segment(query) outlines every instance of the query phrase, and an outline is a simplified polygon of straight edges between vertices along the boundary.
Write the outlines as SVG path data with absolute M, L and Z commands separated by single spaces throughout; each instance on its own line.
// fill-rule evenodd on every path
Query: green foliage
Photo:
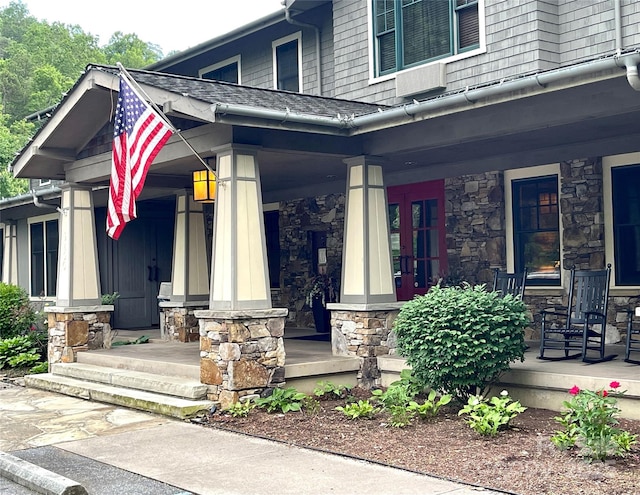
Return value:
M 484 393 L 516 359 L 524 360 L 524 328 L 530 323 L 526 307 L 520 299 L 509 296 L 502 298 L 496 293 L 486 291 L 484 286 L 471 286 L 465 283 L 462 287 L 432 287 L 426 295 L 417 297 L 403 305 L 394 324 L 398 342 L 398 349 L 411 367 L 416 378 L 437 391 L 449 394 L 462 403 L 466 403 L 471 395 Z
M 510 421 L 518 415 L 526 410 L 518 401 L 513 401 L 508 395 L 508 391 L 502 391 L 499 397 L 494 395 L 489 401 L 481 396 L 472 396 L 468 399 L 468 403 L 459 411 L 459 415 L 467 414 L 469 416 L 465 420 L 469 426 L 481 435 L 493 436 L 497 435 L 498 431 L 508 428 Z
M 302 402 L 305 398 L 306 394 L 299 392 L 293 387 L 287 388 L 274 388 L 269 396 L 257 399 L 255 401 L 256 406 L 264 409 L 269 413 L 280 411 L 284 413 L 291 411 L 300 411 L 302 406 Z
M 405 407 L 413 397 L 405 386 L 399 384 L 395 385 L 391 384 L 386 390 L 377 389 L 372 391 L 372 395 L 376 401 L 380 403 L 385 409 L 390 409 L 394 406 L 398 406 Z
M 446 394 L 441 396 L 436 400 L 436 390 L 431 390 L 425 400 L 421 404 L 415 401 L 410 401 L 407 410 L 419 416 L 423 420 L 431 419 L 437 415 L 441 407 L 450 403 L 452 399 L 451 395 Z
M 113 34 L 108 43 L 104 48 L 104 53 L 108 64 L 115 65 L 119 62 L 125 67 L 134 68 L 139 68 L 147 66 L 162 58 L 162 52 L 159 46 L 153 44 L 144 42 L 138 38 L 136 34 L 124 34 L 119 31 Z
M 402 428 L 410 425 L 415 415 L 414 411 L 410 410 L 407 405 L 390 405 L 387 410 L 390 416 L 389 423 L 390 426 L 398 428 Z
M 0 340 L 0 369 L 2 369 L 6 366 L 15 367 L 13 363 L 18 356 L 33 353 L 33 341 L 27 336 L 16 336 L 9 338 Z
M 35 322 L 35 313 L 31 307 L 27 293 L 24 289 L 15 285 L 0 282 L 0 338 L 5 338 L 26 334 Z
M 404 388 L 407 392 L 410 398 L 412 398 L 423 392 L 426 388 L 426 384 L 421 380 L 415 376 L 411 369 L 406 368 L 400 371 L 400 379 L 395 381 L 390 384 L 392 386 L 400 386 Z
M 580 390 L 576 385 L 568 391 L 574 397 L 569 401 L 564 402 L 565 411 L 563 415 L 555 418 L 564 428 L 564 431 L 558 431 L 551 437 L 551 441 L 559 448 L 564 450 L 577 447 L 581 456 L 587 459 L 604 461 L 608 458 L 614 456 L 624 456 L 637 441 L 637 435 L 633 435 L 617 427 L 620 410 L 617 405 L 617 396 L 623 395 L 624 391 L 617 391 L 620 385 L 618 381 L 612 381 L 608 388 L 596 391 L 586 390 Z
M 31 349 L 30 351 L 21 353 L 10 358 L 9 357 L 8 363 L 9 367 L 13 368 L 26 367 L 30 367 L 34 365 L 40 360 L 40 355 Z
M 349 403 L 344 406 L 339 406 L 335 408 L 351 419 L 372 419 L 379 410 L 368 400 L 359 400 L 356 402 Z
M 29 374 L 36 374 L 47 373 L 48 371 L 48 362 L 47 361 L 38 363 L 29 370 Z
M 331 382 L 327 381 L 323 381 L 317 383 L 314 389 L 314 396 L 324 399 L 343 399 L 347 397 L 352 387 L 345 385 L 336 385 Z
M 244 401 L 240 401 L 233 403 L 225 409 L 224 408 L 223 412 L 230 415 L 235 418 L 247 417 L 251 411 L 255 406 L 255 404 L 248 400 Z
M 115 302 L 120 296 L 119 291 L 118 293 L 117 291 L 110 294 L 103 294 L 101 297 L 101 304 L 104 305 L 113 305 Z
M 314 397 L 309 396 L 305 396 L 302 400 L 302 408 L 305 413 L 311 415 L 317 415 L 320 411 L 320 404 L 319 400 Z

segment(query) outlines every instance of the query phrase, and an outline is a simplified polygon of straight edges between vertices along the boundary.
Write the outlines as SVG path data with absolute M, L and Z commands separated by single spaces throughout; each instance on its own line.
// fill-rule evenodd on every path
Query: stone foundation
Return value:
M 204 310 L 208 308 L 209 303 L 207 302 L 189 303 L 181 303 L 163 302 L 159 304 L 160 310 L 160 323 L 161 333 L 163 340 L 179 342 L 194 342 L 199 340 L 200 334 L 198 318 L 194 314 L 195 311 Z
M 223 408 L 237 401 L 243 396 L 257 394 L 268 388 L 280 387 L 285 384 L 285 367 L 284 329 L 287 309 L 268 309 L 264 310 L 230 311 L 210 310 L 195 311 L 195 315 L 199 321 L 200 349 L 200 382 L 209 385 L 209 400 L 219 401 Z
M 111 331 L 110 321 L 114 306 L 105 305 L 103 306 L 77 307 L 69 308 L 51 306 L 43 308 L 48 314 L 48 359 L 49 365 L 61 362 L 67 363 L 75 362 L 77 353 L 82 351 L 103 348 L 105 343 L 105 335 L 110 335 Z
M 357 376 L 359 386 L 367 388 L 380 386 L 380 378 L 381 374 L 377 362 L 377 357 L 383 355 L 394 354 L 396 346 L 395 335 L 392 330 L 393 324 L 403 303 L 393 303 L 395 304 L 376 305 L 380 308 L 363 310 L 357 309 L 351 309 L 345 304 L 329 304 L 328 306 L 331 311 L 332 343 L 332 354 L 339 356 L 358 356 L 361 360 L 361 366 Z

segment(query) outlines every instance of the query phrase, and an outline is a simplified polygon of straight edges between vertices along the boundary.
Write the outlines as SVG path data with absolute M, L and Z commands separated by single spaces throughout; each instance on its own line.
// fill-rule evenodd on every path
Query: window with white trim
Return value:
M 57 272 L 58 262 L 58 243 L 59 239 L 58 224 L 58 219 L 57 215 L 50 215 L 50 216 L 34 218 L 29 221 L 30 277 L 30 294 L 34 297 L 48 297 L 56 295 Z
M 640 153 L 603 157 L 605 228 L 605 255 L 608 263 L 612 264 L 613 278 L 611 287 L 628 288 L 635 288 L 640 287 L 640 192 L 637 187 L 640 180 Z
M 203 68 L 198 71 L 198 74 L 200 78 L 227 82 L 241 84 L 241 59 L 239 55 L 238 56 L 227 59 L 220 62 Z
M 272 42 L 273 57 L 274 89 L 298 92 L 302 92 L 302 75 L 301 71 L 302 61 L 302 54 L 301 31 Z
M 376 64 L 375 72 L 377 76 L 388 74 L 480 47 L 479 0 L 373 0 L 373 27 L 375 60 Z
M 528 269 L 528 286 L 561 286 L 561 222 L 559 200 L 559 167 L 552 165 L 505 172 L 505 188 L 507 227 L 507 243 L 508 269 L 517 272 Z

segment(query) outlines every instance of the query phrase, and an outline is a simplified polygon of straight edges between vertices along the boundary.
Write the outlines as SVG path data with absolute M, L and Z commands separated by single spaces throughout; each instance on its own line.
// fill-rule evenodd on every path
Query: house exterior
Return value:
M 640 31 L 640 4 L 631 0 L 550 1 L 446 0 L 287 0 L 282 11 L 130 74 L 170 119 L 201 158 L 215 165 L 220 183 L 215 206 L 198 204 L 191 197 L 191 173 L 203 166 L 175 135 L 155 159 L 139 202 L 140 218 L 128 225 L 117 244 L 104 234 L 112 128 L 110 117 L 117 87 L 117 69 L 91 65 L 12 166 L 16 177 L 65 181 L 52 203 L 62 209 L 37 216 L 33 201 L 24 198 L 0 202 L 3 237 L 3 281 L 16 281 L 54 303 L 49 323 L 97 311 L 99 324 L 111 309 L 99 305 L 100 293 L 121 292 L 115 314 L 138 327 L 162 322 L 171 338 L 201 341 L 203 381 L 220 387 L 220 394 L 283 381 L 283 325 L 311 325 L 304 289 L 315 273 L 326 272 L 340 279 L 340 300 L 332 309 L 332 351 L 362 357 L 362 380 L 376 380 L 375 357 L 394 349 L 390 325 L 402 302 L 424 293 L 442 276 L 477 283 L 490 283 L 494 268 L 530 271 L 525 299 L 535 318 L 540 310 L 566 301 L 569 268 L 613 268 L 608 333 L 614 342 L 625 329 L 627 308 L 637 305 L 640 286 L 640 201 L 636 185 L 640 179 Z M 256 360 L 233 342 L 253 342 L 263 336 L 273 339 Z M 158 314 L 156 297 L 161 282 L 172 282 L 171 295 Z M 67 332 L 56 350 L 58 358 L 71 359 Z M 529 337 L 538 337 L 534 322 Z M 244 383 L 240 376 L 259 376 Z

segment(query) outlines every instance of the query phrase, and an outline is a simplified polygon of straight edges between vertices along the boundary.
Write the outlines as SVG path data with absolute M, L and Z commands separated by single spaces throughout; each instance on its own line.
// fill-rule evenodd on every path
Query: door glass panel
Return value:
M 433 199 L 431 200 L 427 200 L 426 202 L 428 214 L 426 227 L 436 227 L 438 223 L 438 213 L 437 200 Z
M 424 218 L 423 203 L 421 202 L 412 202 L 412 224 L 413 228 L 419 228 L 424 226 L 424 221 L 423 216 Z
M 428 273 L 429 279 L 430 280 L 434 281 L 434 284 L 439 279 L 441 275 L 440 270 L 440 265 L 439 260 L 430 260 L 429 263 L 429 269 Z
M 429 229 L 429 241 L 427 249 L 427 256 L 433 258 L 439 256 L 439 233 L 438 229 Z
M 391 231 L 394 231 L 400 229 L 400 210 L 398 204 L 389 204 L 388 209 L 389 215 L 390 227 Z
M 423 259 L 414 259 L 414 288 L 426 288 L 427 286 L 428 275 L 427 270 L 427 262 Z

